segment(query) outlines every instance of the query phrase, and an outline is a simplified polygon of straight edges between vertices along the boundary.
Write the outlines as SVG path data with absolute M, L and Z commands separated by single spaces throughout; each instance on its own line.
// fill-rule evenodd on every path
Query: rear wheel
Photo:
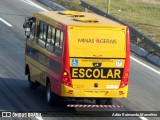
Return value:
M 51 85 L 49 81 L 47 84 L 47 90 L 46 94 L 47 100 L 47 104 L 50 106 L 55 105 L 53 106 L 57 105 L 58 101 L 57 103 L 58 100 L 56 94 L 52 93 L 51 89 Z
M 29 88 L 34 89 L 37 87 L 36 83 L 35 83 L 31 81 L 30 73 L 28 73 L 28 78 Z

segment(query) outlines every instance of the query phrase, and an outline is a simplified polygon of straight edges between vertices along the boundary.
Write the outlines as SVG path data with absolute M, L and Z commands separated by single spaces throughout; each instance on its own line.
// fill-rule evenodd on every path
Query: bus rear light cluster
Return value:
M 124 87 L 128 85 L 128 81 L 129 73 L 125 73 L 122 79 L 120 88 Z
M 63 74 L 63 84 L 67 86 L 72 87 L 72 84 L 69 73 L 66 71 L 64 71 Z
M 122 88 L 128 85 L 128 78 L 123 78 L 120 85 L 120 88 Z

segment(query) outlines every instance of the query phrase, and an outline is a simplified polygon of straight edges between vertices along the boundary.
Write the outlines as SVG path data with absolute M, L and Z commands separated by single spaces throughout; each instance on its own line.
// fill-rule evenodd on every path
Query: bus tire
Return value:
M 46 95 L 47 99 L 47 103 L 49 106 L 53 106 L 57 105 L 57 98 L 55 94 L 51 91 L 51 85 L 49 81 L 47 84 L 47 90 Z
M 36 89 L 37 86 L 36 83 L 35 83 L 31 81 L 30 72 L 28 74 L 28 78 L 29 88 L 32 89 Z

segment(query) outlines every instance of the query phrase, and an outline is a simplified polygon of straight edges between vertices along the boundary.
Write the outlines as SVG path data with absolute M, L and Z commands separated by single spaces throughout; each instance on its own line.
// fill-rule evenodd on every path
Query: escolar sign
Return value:
M 71 75 L 72 79 L 115 79 L 120 80 L 122 78 L 123 68 L 117 68 L 119 69 L 115 68 L 90 68 L 86 67 L 88 68 L 84 67 L 86 68 L 75 67 L 71 67 Z

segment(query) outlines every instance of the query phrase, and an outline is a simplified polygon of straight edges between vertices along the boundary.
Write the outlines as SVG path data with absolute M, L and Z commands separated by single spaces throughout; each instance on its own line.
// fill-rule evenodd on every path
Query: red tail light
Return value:
M 125 75 L 123 75 L 123 77 L 121 81 L 121 83 L 119 88 L 122 88 L 128 85 L 129 78 L 128 74 L 129 76 L 129 73 L 125 73 Z
M 72 84 L 69 72 L 66 71 L 66 69 L 63 73 L 63 84 L 67 86 L 72 87 Z
M 118 88 L 122 88 L 128 85 L 129 79 L 130 64 L 130 35 L 128 27 L 127 29 L 126 43 L 126 58 L 125 62 L 124 71 L 120 85 L 120 87 Z

